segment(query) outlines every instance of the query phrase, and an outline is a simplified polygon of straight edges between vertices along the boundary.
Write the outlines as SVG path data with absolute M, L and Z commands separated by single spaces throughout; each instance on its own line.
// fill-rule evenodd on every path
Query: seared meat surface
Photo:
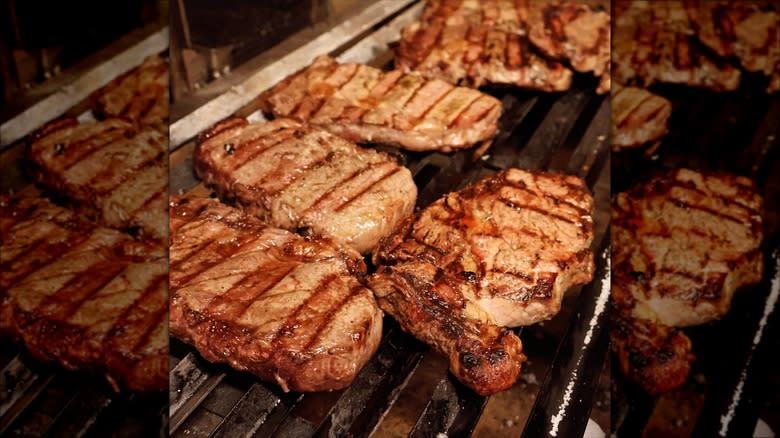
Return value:
M 721 173 L 702 173 L 686 169 L 679 169 L 651 180 L 617 196 L 613 202 L 612 223 L 612 259 L 613 269 L 612 296 L 623 313 L 641 321 L 633 324 L 648 328 L 642 332 L 649 339 L 655 333 L 663 339 L 683 338 L 671 328 L 701 324 L 720 318 L 728 311 L 734 293 L 739 287 L 760 281 L 763 269 L 760 247 L 763 234 L 760 214 L 762 201 L 753 183 L 747 178 Z M 632 347 L 641 341 L 613 336 L 613 347 L 620 357 L 621 364 L 629 363 L 630 353 L 645 354 Z M 648 383 L 648 391 L 653 393 L 655 387 L 673 388 L 686 380 L 678 376 L 665 383 Z M 671 358 L 690 359 L 692 355 L 682 353 L 685 342 L 678 339 L 672 343 L 678 346 Z M 652 366 L 643 372 L 655 372 Z M 678 370 L 688 369 L 679 364 Z M 661 342 L 656 336 L 655 345 Z
M 307 229 L 324 236 L 330 236 L 361 253 L 370 252 L 384 235 L 388 235 L 402 219 L 413 211 L 417 190 L 408 169 L 401 166 L 390 156 L 370 149 L 363 149 L 348 141 L 319 129 L 307 127 L 292 119 L 277 119 L 268 123 L 250 124 L 244 119 L 235 118 L 219 123 L 200 138 L 193 157 L 196 173 L 206 182 L 214 187 L 223 199 L 232 200 L 271 225 L 293 231 Z
M 152 55 L 144 60 L 142 64 L 116 79 L 98 91 L 97 101 L 99 113 L 106 118 L 117 117 L 124 118 L 137 124 L 153 127 L 164 134 L 168 135 L 169 95 L 169 72 L 167 61 L 159 55 Z
M 373 255 L 374 264 L 381 265 L 368 282 L 383 309 L 399 320 L 402 327 L 449 357 L 451 371 L 462 382 L 481 394 L 488 394 L 508 388 L 516 379 L 523 359 L 520 340 L 504 328 L 530 324 L 550 318 L 558 312 L 564 292 L 573 285 L 585 283 L 592 279 L 594 264 L 589 247 L 592 240 L 592 198 L 582 180 L 569 176 L 512 169 L 498 174 L 460 191 L 446 195 L 415 216 L 409 218 L 381 243 Z
M 76 213 L 53 204 L 45 199 L 2 196 L 0 200 L 0 231 L 3 237 L 0 252 L 0 332 L 20 340 L 35 357 L 45 361 L 54 361 L 69 369 L 103 373 L 115 389 L 126 388 L 137 391 L 158 391 L 168 387 L 167 266 L 164 250 L 160 247 L 139 242 L 119 231 L 95 226 L 79 217 Z
M 166 239 L 166 209 L 168 169 L 165 160 L 167 148 L 167 137 L 154 130 L 136 131 L 131 123 L 120 119 L 111 119 L 95 123 L 81 124 L 74 119 L 66 118 L 49 123 L 32 135 L 32 141 L 27 152 L 34 178 L 60 195 L 71 200 L 80 208 L 105 226 L 121 229 L 137 229 L 143 237 L 161 241 Z
M 639 147 L 660 140 L 668 131 L 668 120 L 671 114 L 672 106 L 669 100 L 643 89 L 635 87 L 623 87 L 617 84 L 612 90 L 612 148 L 616 151 Z
M 365 274 L 365 265 L 358 253 L 321 238 L 305 238 L 267 225 L 250 215 L 211 199 L 184 198 L 176 197 L 170 203 L 170 276 L 171 302 L 170 329 L 172 335 L 194 346 L 207 360 L 227 363 L 236 369 L 253 373 L 265 380 L 279 384 L 284 391 L 317 391 L 341 389 L 349 385 L 377 348 L 381 337 L 382 315 L 371 292 L 358 282 L 358 277 Z
M 437 79 L 427 80 L 420 76 L 397 71 L 385 72 L 369 66 L 350 63 L 341 65 L 330 57 L 320 56 L 308 67 L 284 80 L 260 96 L 264 112 L 273 116 L 291 118 L 321 128 L 358 143 L 378 143 L 391 145 L 414 151 L 428 151 L 435 150 L 446 152 L 469 147 L 492 138 L 497 128 L 497 122 L 502 110 L 501 104 L 496 98 L 466 87 L 457 87 Z

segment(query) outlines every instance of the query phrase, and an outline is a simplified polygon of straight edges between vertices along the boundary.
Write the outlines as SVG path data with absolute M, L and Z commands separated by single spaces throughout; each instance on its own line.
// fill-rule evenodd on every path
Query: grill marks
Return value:
M 287 117 L 312 124 L 361 143 L 385 143 L 413 150 L 439 150 L 446 151 L 468 147 L 493 136 L 501 109 L 500 102 L 475 90 L 453 86 L 440 80 L 428 80 L 416 75 L 409 75 L 398 71 L 386 72 L 368 66 L 355 64 L 340 64 L 326 56 L 320 56 L 310 66 L 278 84 L 260 97 L 264 111 L 278 117 Z M 471 104 L 480 99 L 482 105 L 491 108 L 472 115 L 473 126 L 452 123 L 462 114 L 468 112 Z M 447 132 L 454 127 L 458 132 Z
M 464 83 L 474 87 L 490 84 L 501 84 L 548 91 L 560 91 L 570 88 L 572 72 L 558 61 L 566 62 L 579 72 L 591 72 L 603 78 L 598 93 L 609 90 L 609 61 L 610 27 L 609 14 L 584 5 L 567 3 L 552 5 L 529 2 L 436 2 L 428 2 L 422 18 L 403 30 L 397 51 L 396 64 L 406 71 L 415 71 L 429 78 L 437 78 L 453 83 Z M 547 58 L 540 57 L 538 51 L 542 52 Z
M 8 202 L 3 202 L 4 229 L 3 249 L 17 245 L 24 247 L 13 276 L 3 275 L 4 296 L 3 313 L 12 316 L 12 320 L 4 323 L 5 327 L 21 338 L 33 355 L 43 359 L 56 361 L 67 367 L 104 372 L 115 386 L 117 380 L 132 390 L 160 390 L 167 385 L 167 373 L 163 370 L 155 374 L 146 373 L 140 380 L 133 366 L 134 361 L 167 357 L 167 341 L 151 340 L 147 334 L 156 327 L 163 316 L 167 297 L 165 285 L 167 263 L 156 255 L 154 247 L 139 243 L 119 232 L 103 228 L 95 228 L 74 213 L 56 206 L 43 199 L 17 198 L 14 206 L 7 210 Z M 157 302 L 154 318 L 131 324 L 134 315 L 148 312 L 143 308 L 150 299 Z M 41 245 L 25 236 L 31 228 L 45 234 L 41 237 L 54 243 Z M 134 360 L 120 365 L 109 362 L 109 358 L 133 351 Z M 124 341 L 114 340 L 121 331 Z M 29 269 L 17 269 L 20 264 Z M 48 221 L 52 217 L 58 218 L 53 222 Z M 143 271 L 146 276 L 136 274 Z
M 28 149 L 28 157 L 33 164 L 36 179 L 83 207 L 107 226 L 123 229 L 139 228 L 144 237 L 162 241 L 166 231 L 160 226 L 164 213 L 162 197 L 165 192 L 166 182 L 162 175 L 167 174 L 164 159 L 167 145 L 163 136 L 152 130 L 136 132 L 132 125 L 118 118 L 92 124 L 86 124 L 54 122 L 53 126 L 43 129 L 44 134 L 34 136 L 35 140 Z
M 309 227 L 317 234 L 329 235 L 361 252 L 367 252 L 407 214 L 411 213 L 416 197 L 416 189 L 408 170 L 398 165 L 391 157 L 373 150 L 362 149 L 347 141 L 321 130 L 308 128 L 290 119 L 278 119 L 262 125 L 247 125 L 227 122 L 231 127 L 221 130 L 217 135 L 201 139 L 194 154 L 195 171 L 208 183 L 214 185 L 223 199 L 232 199 L 272 225 L 291 230 Z M 224 149 L 225 140 L 234 143 L 234 153 L 226 156 Z M 271 132 L 268 139 L 257 137 L 258 131 Z
M 637 87 L 623 87 L 617 86 L 613 88 L 612 103 L 612 149 L 618 151 L 623 149 L 639 147 L 660 140 L 668 131 L 667 125 L 671 112 L 671 102 L 664 98 Z
M 264 379 L 280 384 L 283 390 L 308 391 L 339 389 L 349 385 L 356 374 L 377 347 L 381 334 L 381 315 L 370 292 L 360 284 L 351 272 L 365 272 L 365 266 L 357 253 L 338 247 L 323 239 L 305 239 L 285 231 L 266 226 L 244 212 L 224 205 L 213 199 L 175 198 L 171 205 L 171 261 L 171 331 L 173 335 L 193 344 L 209 361 L 228 362 L 236 368 L 254 373 Z M 202 242 L 213 242 L 205 247 Z M 200 272 L 195 275 L 188 270 Z

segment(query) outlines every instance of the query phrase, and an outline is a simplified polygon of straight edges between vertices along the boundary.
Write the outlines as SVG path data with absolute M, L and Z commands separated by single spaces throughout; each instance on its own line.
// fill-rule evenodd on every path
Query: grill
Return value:
M 397 436 L 404 433 L 415 437 L 484 435 L 488 434 L 538 436 L 549 430 L 561 436 L 582 436 L 590 414 L 603 429 L 608 429 L 608 374 L 604 373 L 608 349 L 605 312 L 609 282 L 607 238 L 610 175 L 609 140 L 610 107 L 608 97 L 595 95 L 596 80 L 579 76 L 571 90 L 561 94 L 492 90 L 505 106 L 499 134 L 489 149 L 479 147 L 447 155 L 439 153 L 411 153 L 385 148 L 411 170 L 419 190 L 418 207 L 424 207 L 442 195 L 508 167 L 554 170 L 582 176 L 595 195 L 594 244 L 598 270 L 592 284 L 568 292 L 560 312 L 553 320 L 518 330 L 530 361 L 524 365 L 520 382 L 511 389 L 488 398 L 476 395 L 448 375 L 446 360 L 403 331 L 390 317 L 385 317 L 383 338 L 378 351 L 347 390 L 328 393 L 283 393 L 276 385 L 261 383 L 256 377 L 204 361 L 196 350 L 175 340 L 171 341 L 170 431 L 172 436 Z M 407 1 L 377 1 L 296 50 L 276 52 L 285 54 L 252 73 L 241 83 L 171 125 L 171 193 L 211 194 L 192 174 L 193 137 L 217 121 L 231 115 L 262 119 L 254 99 L 261 91 L 310 62 L 317 55 L 329 53 L 341 61 L 355 61 L 388 68 L 391 57 L 386 45 L 398 38 L 400 29 L 420 14 L 422 3 Z
M 116 393 L 100 376 L 66 371 L 54 364 L 43 364 L 32 357 L 20 346 L 6 339 L 0 340 L 0 436 L 59 436 L 66 437 L 99 436 L 127 437 L 132 436 L 167 436 L 168 426 L 167 408 L 168 396 L 164 393 Z M 33 130 L 62 115 L 88 120 L 92 117 L 93 100 L 90 95 L 99 87 L 140 63 L 147 56 L 154 53 L 164 53 L 168 44 L 168 29 L 155 25 L 139 29 L 129 34 L 92 56 L 78 70 L 62 72 L 76 79 L 0 125 L 0 172 L 2 176 L 1 191 L 24 193 L 35 197 L 39 192 L 23 175 L 21 158 L 26 145 L 25 136 Z
M 690 336 L 698 359 L 691 372 L 692 378 L 681 389 L 653 399 L 626 383 L 616 366 L 612 369 L 613 379 L 611 400 L 613 429 L 620 436 L 746 436 L 752 436 L 762 406 L 769 396 L 777 397 L 777 368 L 769 369 L 769 352 L 778 348 L 778 314 L 773 312 L 779 280 L 780 240 L 778 233 L 778 201 L 780 194 L 778 139 L 780 128 L 780 98 L 766 95 L 762 79 L 746 76 L 740 89 L 732 93 L 719 93 L 673 86 L 660 86 L 651 90 L 672 100 L 673 110 L 669 123 L 670 132 L 654 155 L 646 159 L 641 151 L 612 154 L 612 193 L 623 191 L 640 180 L 672 168 L 683 167 L 706 170 L 724 170 L 751 177 L 756 183 L 765 201 L 765 239 L 763 248 L 765 256 L 765 272 L 763 282 L 736 293 L 730 311 L 722 320 L 685 330 Z M 777 430 L 777 413 L 763 412 L 765 419 Z

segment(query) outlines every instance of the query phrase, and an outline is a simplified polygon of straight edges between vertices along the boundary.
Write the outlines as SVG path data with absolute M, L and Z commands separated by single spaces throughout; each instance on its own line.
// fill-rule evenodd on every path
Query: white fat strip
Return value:
M 756 347 L 760 342 L 769 317 L 774 312 L 780 291 L 780 250 L 775 250 L 772 256 L 775 261 L 775 274 L 771 282 L 771 286 L 769 295 L 765 304 L 764 311 L 757 330 L 754 336 L 753 341 L 746 365 L 743 369 L 738 383 L 726 414 L 720 417 L 721 423 L 721 427 L 719 431 L 719 436 L 726 436 L 728 431 L 728 427 L 733 418 L 737 405 L 739 404 L 746 377 L 746 371 L 750 364 Z
M 608 247 L 603 253 L 602 257 L 606 262 L 606 269 L 601 284 L 601 290 L 597 299 L 594 313 L 589 322 L 589 328 L 584 339 L 584 343 L 575 366 L 575 370 L 569 378 L 562 402 L 559 406 L 557 413 L 551 419 L 551 426 L 550 435 L 554 437 L 557 436 L 559 426 L 566 414 L 566 410 L 571 401 L 572 394 L 578 375 L 576 370 L 579 368 L 585 350 L 588 346 L 593 336 L 593 332 L 597 324 L 598 319 L 605 310 L 609 297 L 611 280 L 611 265 Z

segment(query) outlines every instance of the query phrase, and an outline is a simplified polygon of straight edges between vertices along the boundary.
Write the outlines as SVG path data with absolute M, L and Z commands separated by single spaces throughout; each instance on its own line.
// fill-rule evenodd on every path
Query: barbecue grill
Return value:
M 592 284 L 569 291 L 559 313 L 553 320 L 518 330 L 529 358 L 523 369 L 519 383 L 506 392 L 482 398 L 449 376 L 445 359 L 405 332 L 389 316 L 384 319 L 384 334 L 379 349 L 348 389 L 327 393 L 283 393 L 276 385 L 263 383 L 253 376 L 204 361 L 193 347 L 171 340 L 170 432 L 172 436 L 409 436 L 485 436 L 489 434 L 539 436 L 549 430 L 558 436 L 581 436 L 591 415 L 603 429 L 608 429 L 608 385 L 599 385 L 609 352 L 605 328 L 609 278 L 607 226 L 609 218 L 609 98 L 595 93 L 596 78 L 582 76 L 567 93 L 551 94 L 513 90 L 488 90 L 503 102 L 504 111 L 499 133 L 488 149 L 485 145 L 454 153 L 412 153 L 381 147 L 410 169 L 419 190 L 418 207 L 423 208 L 442 195 L 506 168 L 546 169 L 578 175 L 586 180 L 596 199 L 593 248 L 598 269 Z M 302 39 L 294 36 L 273 50 L 275 59 L 265 54 L 266 64 L 233 79 L 235 86 L 171 124 L 171 194 L 214 195 L 193 176 L 191 159 L 195 136 L 220 120 L 232 115 L 246 117 L 251 121 L 262 120 L 255 97 L 281 79 L 310 63 L 316 55 L 329 54 L 342 62 L 361 62 L 385 69 L 392 65 L 388 44 L 398 39 L 401 29 L 421 13 L 423 2 L 385 0 L 374 2 L 310 41 L 293 46 Z
M 0 339 L 0 436 L 107 436 L 120 437 L 141 436 L 150 437 L 168 435 L 168 397 L 166 393 L 116 393 L 102 377 L 91 374 L 66 371 L 54 364 L 43 364 L 32 357 L 20 346 L 6 339 Z M 38 191 L 23 174 L 21 161 L 26 145 L 25 136 L 50 121 L 62 116 L 72 116 L 84 121 L 92 119 L 93 98 L 92 93 L 108 82 L 141 63 L 145 57 L 154 54 L 164 54 L 168 46 L 168 29 L 159 25 L 151 25 L 134 31 L 88 58 L 73 71 L 66 70 L 61 75 L 75 79 L 10 119 L 0 123 L 0 191 L 37 195 Z

